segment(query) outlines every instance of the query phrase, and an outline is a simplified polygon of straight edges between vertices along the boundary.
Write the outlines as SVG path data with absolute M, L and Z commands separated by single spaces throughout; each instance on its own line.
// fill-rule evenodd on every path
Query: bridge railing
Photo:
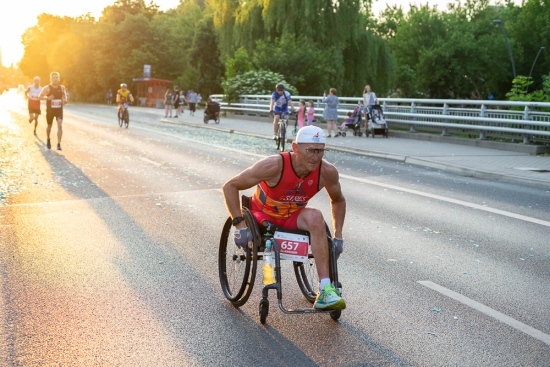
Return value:
M 489 139 L 513 141 L 521 141 L 525 144 L 534 143 L 550 144 L 550 103 L 483 100 L 447 100 L 425 99 L 387 98 L 379 98 L 386 119 L 391 129 L 409 130 L 411 132 L 420 132 L 437 133 L 445 136 L 450 135 L 467 138 Z M 241 95 L 238 102 L 226 102 L 223 95 L 212 95 L 211 97 L 218 99 L 224 111 L 247 115 L 268 116 L 271 95 Z M 315 116 L 318 121 L 322 121 L 322 115 L 324 107 L 323 98 L 318 96 L 294 96 L 292 102 L 297 109 L 299 100 L 312 101 L 315 107 Z M 339 97 L 340 104 L 338 110 L 339 119 L 345 119 L 347 113 L 363 101 L 360 97 Z

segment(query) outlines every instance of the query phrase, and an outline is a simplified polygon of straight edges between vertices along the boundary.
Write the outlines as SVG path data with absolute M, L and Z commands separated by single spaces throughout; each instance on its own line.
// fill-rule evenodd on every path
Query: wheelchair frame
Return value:
M 274 231 L 303 234 L 309 236 L 309 232 L 300 230 L 286 230 L 272 226 L 261 231 L 258 224 L 249 209 L 249 197 L 242 196 L 242 213 L 248 228 L 252 231 L 253 239 L 253 248 L 240 249 L 234 244 L 232 233 L 232 220 L 229 216 L 224 225 L 220 239 L 218 258 L 219 278 L 224 295 L 236 308 L 245 304 L 249 298 L 254 286 L 259 261 L 263 261 L 263 252 L 265 248 L 265 241 L 273 238 Z M 332 320 L 338 320 L 341 315 L 341 310 L 321 310 L 310 308 L 287 309 L 283 304 L 280 250 L 277 243 L 273 240 L 275 257 L 275 283 L 263 286 L 262 297 L 259 304 L 260 323 L 265 324 L 269 311 L 269 303 L 268 296 L 269 290 L 276 290 L 279 309 L 286 314 L 298 314 L 329 313 Z M 309 254 L 307 263 L 293 261 L 294 272 L 301 292 L 308 301 L 313 304 L 316 297 L 318 284 L 311 284 L 319 282 L 315 261 L 312 254 Z M 342 286 L 338 279 L 337 262 L 335 248 L 328 226 L 326 226 L 327 232 L 327 244 L 329 248 L 329 270 L 331 282 L 335 285 L 341 295 Z

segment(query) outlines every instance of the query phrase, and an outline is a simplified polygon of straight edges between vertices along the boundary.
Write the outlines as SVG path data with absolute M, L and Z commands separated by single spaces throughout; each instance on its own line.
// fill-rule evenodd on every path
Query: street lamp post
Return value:
M 535 58 L 530 71 L 529 75 L 529 79 L 530 79 L 535 65 L 537 61 L 540 54 L 545 48 L 544 46 L 541 46 Z M 528 84 L 526 87 L 526 93 L 528 90 Z
M 503 24 L 501 20 L 499 19 L 495 19 L 497 20 L 493 20 L 493 23 L 498 25 L 501 27 L 507 46 L 512 65 L 514 80 L 516 77 L 516 71 L 513 57 L 512 52 L 507 35 Z

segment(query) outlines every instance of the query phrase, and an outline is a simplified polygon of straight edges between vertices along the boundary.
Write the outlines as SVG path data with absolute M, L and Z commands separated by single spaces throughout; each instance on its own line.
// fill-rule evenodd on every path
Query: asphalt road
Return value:
M 46 150 L 44 116 L 37 137 L 33 136 L 22 101 L 4 95 L 0 100 L 0 237 L 0 366 L 541 366 L 550 366 L 550 196 L 547 189 L 533 185 L 485 181 L 392 161 L 330 151 L 325 158 L 338 166 L 348 206 L 345 230 L 345 251 L 339 262 L 340 277 L 348 306 L 337 323 L 325 315 L 285 315 L 276 308 L 275 293 L 269 294 L 272 306 L 265 326 L 260 324 L 258 313 L 261 286 L 258 281 L 249 302 L 237 310 L 224 297 L 218 280 L 217 249 L 221 229 L 227 216 L 220 189 L 223 182 L 261 157 L 275 153 L 272 140 L 159 122 L 164 111 L 131 107 L 130 129 L 118 128 L 114 106 L 66 105 L 62 151 Z M 307 307 L 288 263 L 283 301 L 287 307 Z M 310 202 L 328 215 L 327 197 L 323 191 Z

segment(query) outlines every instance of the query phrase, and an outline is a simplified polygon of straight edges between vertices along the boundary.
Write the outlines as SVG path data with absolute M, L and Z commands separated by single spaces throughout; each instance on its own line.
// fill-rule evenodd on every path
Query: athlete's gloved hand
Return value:
M 338 258 L 343 251 L 343 248 L 344 240 L 340 238 L 333 238 L 333 242 L 335 246 L 336 259 L 337 258 L 338 260 Z
M 234 241 L 237 246 L 245 250 L 248 245 L 249 240 L 252 243 L 253 239 L 251 231 L 249 231 L 247 227 L 244 227 L 239 229 L 235 229 L 234 234 Z

